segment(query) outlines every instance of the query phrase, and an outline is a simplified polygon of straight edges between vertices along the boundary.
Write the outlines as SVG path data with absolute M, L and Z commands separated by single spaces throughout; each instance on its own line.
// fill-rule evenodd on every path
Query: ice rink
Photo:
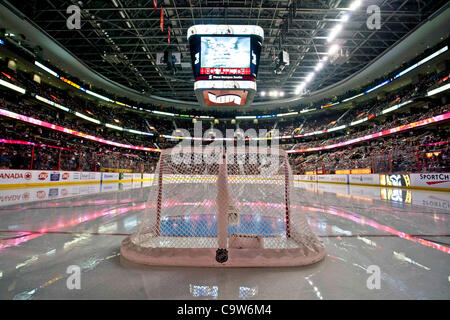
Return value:
M 149 188 L 140 183 L 71 186 L 9 190 L 0 190 L 0 299 L 265 299 L 450 299 L 450 193 L 296 182 L 295 190 L 302 200 L 297 204 L 304 211 L 313 230 L 324 242 L 327 254 L 324 260 L 308 267 L 288 268 L 221 268 L 146 267 L 122 260 L 119 253 L 121 241 L 135 230 L 146 207 Z M 81 270 L 81 290 L 67 288 L 68 266 L 77 265 Z M 381 273 L 380 289 L 368 289 L 369 266 L 378 266 Z M 269 203 L 271 199 L 260 199 Z

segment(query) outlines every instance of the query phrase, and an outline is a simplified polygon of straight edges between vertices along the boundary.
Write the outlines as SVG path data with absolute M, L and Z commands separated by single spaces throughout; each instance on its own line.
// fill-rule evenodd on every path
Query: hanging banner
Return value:
M 157 8 L 157 0 L 153 0 L 154 8 L 155 11 Z
M 162 33 L 164 30 L 164 13 L 163 8 L 161 5 L 160 20 L 160 26 Z

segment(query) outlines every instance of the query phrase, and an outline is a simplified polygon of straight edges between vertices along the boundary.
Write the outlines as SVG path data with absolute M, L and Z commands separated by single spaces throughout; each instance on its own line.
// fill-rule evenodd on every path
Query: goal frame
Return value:
M 320 244 L 307 247 L 289 248 L 261 248 L 257 247 L 247 248 L 235 248 L 230 246 L 231 240 L 228 228 L 228 217 L 226 213 L 228 202 L 220 199 L 223 197 L 230 197 L 226 194 L 228 189 L 227 162 L 225 155 L 219 167 L 219 173 L 217 177 L 217 193 L 216 204 L 218 209 L 217 220 L 217 248 L 203 247 L 182 248 L 178 247 L 146 247 L 138 245 L 133 241 L 133 234 L 122 241 L 121 255 L 128 260 L 141 264 L 152 265 L 179 266 L 204 267 L 275 267 L 298 266 L 312 264 L 322 260 L 325 255 L 324 247 Z M 164 178 L 165 161 L 169 151 L 162 151 L 155 175 L 157 179 L 156 190 L 157 195 L 156 206 L 156 225 L 155 236 L 166 239 L 181 237 L 177 235 L 162 236 L 161 229 L 161 217 L 163 208 Z M 286 228 L 284 238 L 288 241 L 294 241 L 297 236 L 293 235 L 291 227 L 292 219 L 291 201 L 292 175 L 287 156 L 285 153 L 282 165 L 284 173 L 284 211 Z M 222 154 L 226 155 L 228 151 L 222 150 Z

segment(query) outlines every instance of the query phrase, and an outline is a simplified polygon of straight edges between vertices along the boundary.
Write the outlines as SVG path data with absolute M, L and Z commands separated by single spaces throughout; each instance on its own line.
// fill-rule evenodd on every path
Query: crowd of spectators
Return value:
M 340 170 L 370 169 L 372 173 L 426 172 L 435 172 L 439 171 L 446 172 L 450 170 L 450 128 L 438 128 L 435 130 L 416 130 L 401 134 L 389 136 L 372 140 L 362 143 L 332 150 L 307 153 L 291 154 L 290 159 L 294 173 L 298 174 L 302 174 L 314 172 L 319 173 L 335 173 Z
M 0 108 L 27 116 L 112 141 L 138 146 L 163 149 L 173 146 L 180 141 L 161 138 L 160 134 L 172 135 L 175 129 L 186 129 L 194 136 L 192 120 L 172 119 L 168 120 L 123 108 L 99 104 L 91 98 L 84 98 L 82 93 L 61 89 L 49 84 L 35 82 L 30 74 L 20 71 L 14 71 L 0 65 L 0 78 L 27 88 L 27 94 L 22 96 L 17 95 L 7 90 L 0 90 Z M 45 147 L 0 143 L 0 168 L 27 169 L 99 171 L 105 169 L 127 169 L 137 172 L 153 172 L 159 156 L 158 152 L 123 151 L 126 149 L 111 146 L 12 119 L 2 117 L 0 128 L 1 137 L 51 146 Z M 394 136 L 336 150 L 295 155 L 291 159 L 295 172 L 299 173 L 321 169 L 331 172 L 342 169 L 371 168 L 375 171 L 401 171 L 432 170 L 448 168 L 448 147 L 440 145 L 439 151 L 418 148 L 427 133 L 414 135 L 412 131 L 408 137 Z M 221 130 L 225 136 L 227 129 L 250 129 L 279 130 L 281 135 L 304 134 L 328 129 L 379 113 L 390 106 L 423 96 L 426 91 L 441 83 L 443 78 L 448 72 L 432 73 L 424 76 L 419 83 L 409 85 L 386 95 L 383 99 L 376 98 L 362 104 L 356 104 L 350 109 L 318 115 L 292 121 L 261 121 L 257 123 L 246 121 L 234 123 L 227 121 L 203 121 L 203 133 L 211 128 Z M 325 135 L 308 136 L 282 145 L 286 149 L 304 149 L 330 145 L 429 118 L 433 116 L 449 112 L 449 106 L 422 104 L 418 107 L 406 108 L 372 120 L 363 125 Z M 103 122 L 135 130 L 154 133 L 154 137 L 113 130 L 87 121 L 67 112 L 39 102 L 32 97 L 36 94 Z M 428 144 L 445 142 L 449 132 L 444 130 L 437 135 L 428 135 Z M 396 156 L 398 150 L 410 152 L 409 148 L 420 151 L 416 160 L 410 157 Z M 389 158 L 387 167 L 385 159 L 387 154 Z M 380 160 L 374 161 L 375 154 Z
M 369 100 L 369 101 L 356 104 L 350 109 L 343 110 L 335 112 L 331 115 L 325 115 L 321 114 L 320 117 L 305 118 L 303 121 L 286 121 L 278 123 L 281 125 L 280 131 L 281 135 L 291 135 L 302 134 L 331 129 L 338 126 L 346 124 L 362 119 L 371 115 L 375 115 L 392 106 L 404 103 L 426 95 L 426 92 L 436 85 L 441 83 L 442 79 L 448 76 L 448 71 L 437 73 L 435 71 L 421 77 L 421 81 L 415 84 L 408 85 L 388 94 L 382 98 L 376 97 Z M 333 110 L 329 109 L 330 113 Z
M 326 139 L 320 136 L 316 136 L 312 141 L 301 142 L 296 144 L 284 144 L 282 147 L 287 150 L 291 149 L 295 150 L 300 149 L 305 149 L 321 147 L 346 141 L 398 127 L 404 125 L 409 124 L 430 118 L 439 115 L 447 113 L 450 111 L 450 105 L 446 105 L 444 106 L 438 106 L 430 107 L 427 109 L 423 109 L 419 112 L 415 112 L 414 109 L 408 110 L 400 114 L 393 114 L 378 120 L 373 121 L 370 125 L 367 125 L 364 129 L 360 128 L 356 128 L 351 131 L 344 131 L 338 135 L 330 137 Z
M 30 74 L 19 70 L 14 71 L 5 67 L 0 64 L 0 79 L 8 81 L 27 89 L 28 93 L 25 97 L 17 97 L 13 95 L 8 95 L 8 101 L 20 105 L 28 104 L 32 106 L 31 110 L 26 110 L 29 112 L 35 111 L 34 114 L 38 114 L 42 118 L 41 108 L 44 108 L 45 113 L 50 113 L 48 118 L 56 118 L 59 122 L 68 119 L 64 125 L 75 130 L 81 131 L 81 128 L 87 131 L 93 128 L 97 130 L 103 127 L 98 125 L 89 127 L 89 122 L 77 117 L 70 113 L 41 104 L 32 98 L 32 95 L 36 94 L 49 100 L 64 106 L 75 112 L 78 112 L 102 122 L 126 128 L 144 132 L 152 133 L 156 136 L 173 128 L 172 122 L 158 117 L 149 117 L 143 112 L 139 113 L 123 107 L 110 104 L 100 104 L 86 94 L 72 90 L 63 90 L 52 85 L 47 84 L 43 82 L 39 83 L 35 82 Z M 141 140 L 145 140 L 144 135 Z M 139 135 L 135 138 L 139 139 Z
M 99 171 L 103 169 L 127 169 L 136 172 L 153 172 L 160 153 L 154 152 L 132 151 L 117 147 L 111 146 L 46 128 L 29 124 L 18 120 L 3 117 L 0 126 L 0 136 L 12 140 L 34 143 L 38 145 L 33 150 L 33 146 L 25 145 L 0 143 L 0 168 L 19 169 L 70 170 Z M 0 107 L 4 109 L 34 117 L 52 123 L 60 119 L 51 117 L 51 113 L 43 113 L 33 112 L 25 105 L 16 105 L 0 99 Z M 118 139 L 111 135 L 104 135 L 102 131 L 89 132 L 105 139 L 129 143 L 140 143 L 141 141 Z M 62 121 L 57 123 L 76 130 L 89 131 L 80 129 L 75 123 Z

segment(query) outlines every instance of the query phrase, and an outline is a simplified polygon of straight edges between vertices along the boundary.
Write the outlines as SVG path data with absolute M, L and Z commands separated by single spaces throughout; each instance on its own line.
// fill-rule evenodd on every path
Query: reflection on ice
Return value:
M 135 265 L 120 258 L 119 251 L 121 241 L 138 227 L 143 212 L 153 204 L 147 203 L 149 189 L 119 184 L 0 190 L 0 299 L 212 299 L 448 299 L 450 293 L 448 277 L 450 273 L 449 236 L 450 197 L 448 193 L 368 187 L 306 183 L 296 183 L 299 201 L 295 206 L 306 213 L 310 226 L 326 244 L 327 256 L 321 263 L 304 268 L 217 269 L 149 267 Z M 180 206 L 192 211 L 189 221 L 176 221 L 176 217 L 168 218 L 166 232 L 175 234 L 174 224 L 195 223 L 196 219 L 207 219 L 207 216 L 197 216 L 193 209 L 201 200 L 200 196 L 175 198 L 169 205 Z M 244 210 L 257 210 L 262 206 L 277 209 L 274 201 L 253 193 L 250 187 L 248 201 L 237 204 Z M 70 264 L 82 267 L 81 290 L 67 290 L 67 268 Z M 380 290 L 367 290 L 367 268 L 372 265 L 379 265 L 382 276 Z M 255 215 L 252 219 L 258 220 L 268 232 L 275 234 L 283 229 L 284 221 L 271 221 Z M 212 203 L 204 202 L 205 215 Z

